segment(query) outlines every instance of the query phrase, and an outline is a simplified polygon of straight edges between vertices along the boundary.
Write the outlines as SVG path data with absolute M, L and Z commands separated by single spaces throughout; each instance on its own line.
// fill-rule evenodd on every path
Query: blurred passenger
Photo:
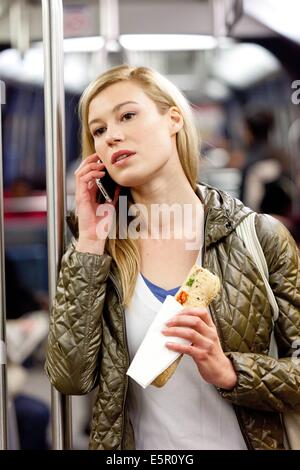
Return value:
M 8 381 L 8 388 L 9 398 L 13 400 L 17 424 L 17 430 L 20 449 L 36 449 L 45 450 L 49 448 L 49 444 L 47 440 L 47 432 L 50 416 L 49 406 L 41 400 L 24 393 L 24 383 L 30 379 L 30 370 L 23 365 L 31 364 L 29 360 L 32 354 L 46 336 L 48 327 L 48 313 L 42 308 L 46 305 L 29 289 L 25 287 L 19 278 L 15 264 L 6 254 L 5 256 L 6 291 L 7 331 Z
M 292 183 L 285 165 L 289 158 L 284 151 L 273 146 L 270 141 L 270 135 L 274 127 L 274 118 L 273 114 L 270 110 L 262 109 L 247 111 L 245 119 L 246 160 L 242 175 L 240 199 L 248 206 L 252 209 L 258 212 L 263 212 L 279 216 L 287 222 L 289 218 L 291 210 L 292 194 Z
M 24 177 L 17 177 L 13 182 L 10 187 L 10 196 L 13 197 L 24 197 L 31 196 L 33 191 L 33 186 L 32 182 L 28 179 Z
M 39 297 L 22 283 L 17 272 L 17 268 L 13 260 L 5 253 L 5 266 L 6 288 L 6 315 L 9 320 L 18 318 L 28 312 L 43 309 L 46 303 L 42 303 Z
M 9 449 L 12 450 L 34 450 L 46 450 L 50 448 L 49 444 L 47 434 L 50 417 L 50 411 L 48 405 L 41 400 L 24 393 L 24 387 L 26 382 L 30 377 L 28 371 L 22 366 L 18 364 L 14 364 L 8 360 L 8 395 L 13 404 L 14 412 L 9 414 L 10 436 Z M 14 414 L 16 419 L 12 420 Z
M 20 450 L 47 450 L 50 448 L 47 437 L 47 431 L 50 418 L 50 411 L 48 406 L 44 402 L 37 398 L 20 393 L 15 397 L 14 402 L 19 436 L 20 446 Z

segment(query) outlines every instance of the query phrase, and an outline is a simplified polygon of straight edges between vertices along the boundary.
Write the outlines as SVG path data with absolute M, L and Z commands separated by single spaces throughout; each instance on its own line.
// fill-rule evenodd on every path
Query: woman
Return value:
M 280 308 L 280 317 L 276 325 L 276 336 L 279 347 L 279 361 L 267 356 L 272 328 L 272 314 L 263 282 L 251 257 L 234 229 L 251 211 L 226 193 L 197 183 L 198 167 L 198 141 L 189 106 L 178 90 L 167 79 L 147 68 L 131 68 L 125 65 L 107 71 L 86 89 L 81 100 L 84 160 L 76 171 L 76 208 L 79 227 L 73 226 L 74 240 L 63 258 L 51 319 L 46 370 L 53 385 L 63 394 L 84 394 L 98 387 L 93 413 L 90 448 L 98 449 L 283 449 L 283 432 L 279 412 L 300 409 L 300 372 L 292 359 L 293 345 L 300 329 L 300 291 L 299 260 L 293 239 L 281 224 L 262 215 L 257 216 L 256 229 L 268 263 L 271 284 Z M 186 309 L 174 317 L 164 330 L 168 348 L 183 353 L 183 358 L 173 376 L 162 389 L 150 386 L 144 390 L 126 376 L 130 362 L 167 293 L 175 293 L 196 261 L 217 275 L 221 281 L 221 292 L 208 309 Z M 168 238 L 161 237 L 166 221 L 151 217 L 154 205 L 163 203 L 168 207 L 191 208 L 193 215 L 190 230 L 179 238 L 172 224 Z M 110 236 L 114 221 L 123 232 L 130 220 L 118 219 L 122 197 L 117 197 L 121 187 L 121 195 L 127 195 L 131 205 L 138 203 L 148 221 L 140 237 Z M 99 206 L 96 201 L 97 187 L 94 180 L 104 177 L 104 168 L 118 185 L 112 205 Z M 192 346 L 179 345 L 173 338 L 182 337 L 192 341 Z M 117 212 L 102 210 L 114 206 Z M 158 237 L 151 237 L 153 226 Z

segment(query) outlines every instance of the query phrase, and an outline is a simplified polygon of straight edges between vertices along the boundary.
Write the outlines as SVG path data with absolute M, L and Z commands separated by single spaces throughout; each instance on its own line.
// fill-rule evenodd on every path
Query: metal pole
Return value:
M 30 36 L 29 13 L 29 6 L 26 0 L 15 0 L 14 2 L 10 2 L 9 18 L 10 28 L 10 39 L 11 47 L 17 49 L 23 57 L 25 53 L 30 47 Z
M 218 38 L 224 36 L 226 36 L 226 5 L 224 1 L 222 0 L 211 0 L 212 14 L 213 29 L 213 33 L 214 37 Z
M 0 81 L 0 366 L 1 370 L 0 377 L 0 450 L 6 450 L 8 443 L 8 432 L 7 409 L 7 380 L 6 357 L 6 308 L 5 285 L 5 257 L 4 234 L 4 220 L 3 197 L 3 162 L 2 155 L 3 157 L 2 148 L 2 110 L 1 105 L 5 103 L 5 90 L 4 83 Z
M 50 299 L 54 299 L 61 258 L 64 250 L 65 236 L 65 226 L 64 222 L 66 202 L 65 185 L 65 112 L 63 66 L 63 8 L 61 0 L 42 0 L 43 28 L 44 56 L 45 84 L 44 92 L 45 110 L 45 127 L 47 186 L 48 238 L 48 257 L 49 291 Z M 52 387 L 51 393 L 52 403 L 52 440 L 53 448 L 59 450 L 72 448 L 72 439 L 71 398 L 61 394 Z

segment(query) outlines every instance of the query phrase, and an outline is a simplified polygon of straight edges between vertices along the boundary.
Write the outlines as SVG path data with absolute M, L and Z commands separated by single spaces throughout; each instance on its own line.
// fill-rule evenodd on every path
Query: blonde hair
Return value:
M 197 182 L 199 159 L 199 141 L 197 131 L 193 119 L 192 111 L 188 102 L 175 85 L 156 71 L 145 67 L 131 67 L 127 65 L 122 65 L 113 68 L 102 74 L 86 88 L 80 99 L 79 108 L 82 125 L 82 153 L 83 159 L 95 152 L 93 137 L 90 132 L 88 124 L 89 105 L 94 97 L 99 93 L 111 85 L 120 82 L 129 81 L 134 82 L 141 87 L 147 96 L 155 102 L 159 111 L 163 114 L 171 107 L 176 105 L 183 118 L 183 126 L 176 135 L 177 150 L 183 170 L 191 186 L 195 191 Z M 112 239 L 108 237 L 106 247 L 107 251 L 112 257 L 119 271 L 123 295 L 123 305 L 128 305 L 133 294 L 137 276 L 140 268 L 140 259 L 137 241 L 129 238 L 123 239 Z M 116 220 L 118 221 L 118 207 Z

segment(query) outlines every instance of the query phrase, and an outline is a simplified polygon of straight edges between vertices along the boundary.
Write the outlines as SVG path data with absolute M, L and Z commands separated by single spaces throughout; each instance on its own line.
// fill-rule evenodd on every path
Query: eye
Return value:
M 93 131 L 92 135 L 95 137 L 97 137 L 101 135 L 105 132 L 106 128 L 102 127 L 104 128 L 99 128 L 94 131 Z
M 130 120 L 137 114 L 133 112 L 128 112 L 124 114 L 123 114 L 121 118 L 122 121 L 125 121 Z

